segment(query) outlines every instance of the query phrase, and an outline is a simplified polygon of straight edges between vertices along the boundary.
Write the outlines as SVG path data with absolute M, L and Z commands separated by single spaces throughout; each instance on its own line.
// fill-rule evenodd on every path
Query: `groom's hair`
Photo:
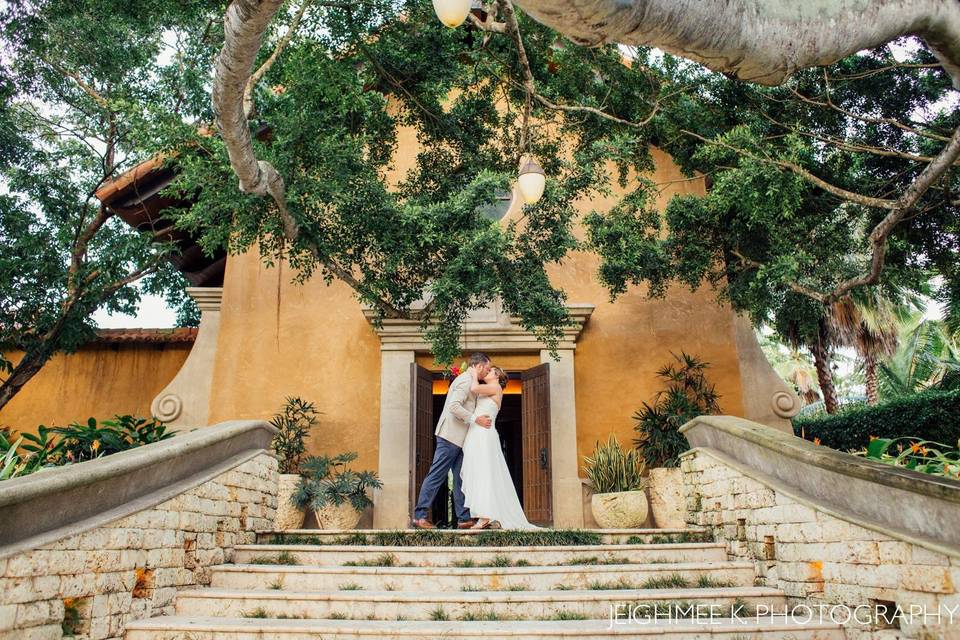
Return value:
M 489 357 L 485 353 L 481 352 L 475 352 L 470 356 L 469 363 L 470 366 L 474 366 L 476 365 L 490 362 Z

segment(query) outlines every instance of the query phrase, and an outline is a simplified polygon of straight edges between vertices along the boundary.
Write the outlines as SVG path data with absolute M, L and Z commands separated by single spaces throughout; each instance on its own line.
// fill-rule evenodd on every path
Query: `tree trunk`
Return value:
M 826 411 L 829 414 L 835 414 L 838 407 L 838 402 L 835 389 L 832 378 L 832 373 L 829 352 L 822 340 L 811 346 L 810 349 L 813 356 L 819 384 L 822 393 Z
M 22 389 L 22 387 L 38 373 L 50 358 L 53 352 L 49 348 L 41 347 L 42 348 L 27 351 L 6 380 L 0 386 L 0 410 Z
M 867 401 L 868 405 L 876 405 L 878 401 L 877 374 L 876 369 L 876 358 L 871 355 L 864 356 L 865 382 Z
M 770 85 L 781 84 L 789 75 L 803 68 L 830 64 L 860 50 L 873 48 L 907 34 L 924 38 L 960 88 L 960 4 L 955 0 L 832 0 L 813 2 L 790 0 L 515 0 L 531 17 L 571 38 L 576 43 L 591 45 L 613 42 L 630 45 L 653 46 L 747 81 Z

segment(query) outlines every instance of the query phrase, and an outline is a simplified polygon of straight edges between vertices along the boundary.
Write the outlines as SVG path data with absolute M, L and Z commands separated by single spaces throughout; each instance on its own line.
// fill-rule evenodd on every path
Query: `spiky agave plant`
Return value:
M 646 486 L 648 480 L 642 476 L 646 465 L 636 449 L 632 448 L 625 450 L 621 447 L 615 435 L 611 434 L 604 445 L 597 441 L 593 455 L 584 457 L 584 465 L 587 476 L 593 485 L 595 493 L 608 493 L 638 490 Z
M 366 471 L 354 471 L 346 468 L 348 464 L 354 461 L 359 455 L 355 452 L 346 452 L 333 457 L 323 456 L 311 456 L 304 461 L 301 467 L 301 477 L 297 489 L 291 497 L 291 502 L 299 509 L 307 509 L 320 510 L 330 504 L 339 506 L 348 501 L 356 511 L 361 512 L 373 503 L 367 490 L 382 488 L 382 483 L 374 472 Z

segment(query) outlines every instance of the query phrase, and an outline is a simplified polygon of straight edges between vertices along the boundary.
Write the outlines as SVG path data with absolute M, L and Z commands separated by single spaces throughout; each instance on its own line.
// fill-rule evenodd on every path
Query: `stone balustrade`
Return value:
M 889 485 L 891 475 L 899 488 L 905 488 L 903 471 L 803 442 L 799 439 L 737 418 L 704 416 L 685 426 L 683 430 L 695 447 L 681 458 L 688 524 L 712 529 L 717 541 L 726 542 L 731 559 L 754 561 L 760 585 L 782 589 L 793 605 L 822 606 L 824 611 L 840 617 L 860 606 L 863 615 L 844 624 L 849 640 L 898 637 L 960 639 L 960 546 L 954 543 L 955 530 L 944 530 L 938 538 L 929 529 L 911 531 L 913 521 L 922 515 L 923 505 L 928 506 L 930 519 L 959 515 L 960 484 L 933 478 L 929 488 L 921 476 L 911 487 L 920 494 L 909 504 L 899 503 Z M 877 607 L 903 611 L 899 620 L 883 620 L 876 617 Z M 859 482 L 835 480 L 852 467 Z M 878 505 L 889 511 L 881 521 L 872 517 Z M 876 504 L 862 513 L 857 506 L 870 500 Z M 804 488 L 793 485 L 789 479 L 803 476 Z
M 209 567 L 223 563 L 232 546 L 254 542 L 256 530 L 271 529 L 276 506 L 277 462 L 266 450 L 275 430 L 263 422 L 233 422 L 211 427 L 101 459 L 5 482 L 0 487 L 0 517 L 17 512 L 23 535 L 0 538 L 0 640 L 60 639 L 70 632 L 82 639 L 120 639 L 127 621 L 172 613 L 176 590 L 209 582 Z M 67 485 L 85 487 L 87 515 L 74 521 L 56 516 Z M 45 526 L 28 522 L 30 506 Z M 117 505 L 117 495 L 135 496 Z M 16 523 L 5 521 L 3 531 L 10 531 Z M 66 513 L 78 513 L 75 505 Z

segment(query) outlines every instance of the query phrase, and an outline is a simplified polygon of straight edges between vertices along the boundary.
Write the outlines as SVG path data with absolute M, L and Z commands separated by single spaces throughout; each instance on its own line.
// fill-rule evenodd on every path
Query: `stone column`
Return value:
M 220 311 L 223 289 L 219 287 L 190 287 L 187 292 L 197 303 L 201 311 L 201 319 L 195 342 L 187 358 L 174 378 L 151 402 L 151 412 L 157 418 L 174 427 L 191 428 L 208 426 L 209 406 L 220 321 Z
M 541 362 L 550 364 L 551 461 L 553 517 L 554 527 L 575 528 L 583 527 L 582 487 L 578 475 L 578 461 L 577 454 L 574 349 L 562 349 L 558 351 L 559 361 L 555 361 L 547 350 L 540 351 Z
M 413 445 L 411 430 L 411 375 L 410 366 L 415 360 L 415 352 L 411 350 L 381 350 L 380 395 L 379 475 L 384 487 L 374 493 L 373 528 L 407 528 L 410 519 L 409 490 L 412 475 Z

